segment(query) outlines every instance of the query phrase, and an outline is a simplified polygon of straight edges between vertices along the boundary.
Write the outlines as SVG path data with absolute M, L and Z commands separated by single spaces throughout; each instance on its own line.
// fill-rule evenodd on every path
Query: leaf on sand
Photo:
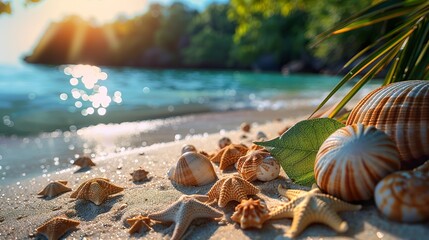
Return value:
M 255 144 L 265 147 L 280 163 L 287 175 L 297 183 L 302 185 L 309 186 L 315 183 L 314 172 L 314 168 L 315 158 L 318 151 L 323 142 L 334 132 L 345 125 L 333 119 L 327 118 L 319 118 L 317 119 L 305 120 L 298 123 L 292 127 L 278 138 L 263 142 L 255 142 Z

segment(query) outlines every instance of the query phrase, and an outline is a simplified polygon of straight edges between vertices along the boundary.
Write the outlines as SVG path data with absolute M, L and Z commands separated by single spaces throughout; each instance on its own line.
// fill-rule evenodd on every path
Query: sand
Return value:
M 145 215 L 163 209 L 184 194 L 206 194 L 213 184 L 200 187 L 184 187 L 171 183 L 166 176 L 167 170 L 179 159 L 181 147 L 185 144 L 194 144 L 198 149 L 211 153 L 217 150 L 217 141 L 224 136 L 230 137 L 234 143 L 243 142 L 249 146 L 258 131 L 262 131 L 270 138 L 276 137 L 279 130 L 299 120 L 297 118 L 257 125 L 253 125 L 251 132 L 246 134 L 247 138 L 241 138 L 245 134 L 238 130 L 228 131 L 224 133 L 197 135 L 178 141 L 156 144 L 146 147 L 139 148 L 106 157 L 93 159 L 97 165 L 88 171 L 77 171 L 78 167 L 72 167 L 51 175 L 41 176 L 10 185 L 0 186 L 0 239 L 23 239 L 42 238 L 33 230 L 54 216 L 66 215 L 81 222 L 78 228 L 63 236 L 68 239 L 124 239 L 133 238 L 156 239 L 170 239 L 174 225 L 158 224 L 154 225 L 152 230 L 144 233 L 130 235 L 125 219 L 141 213 Z M 350 239 L 422 239 L 429 235 L 429 226 L 428 222 L 416 224 L 404 224 L 390 221 L 381 216 L 374 206 L 373 202 L 365 202 L 362 211 L 340 213 L 341 217 L 349 223 L 349 231 L 340 235 L 325 225 L 312 224 L 298 238 Z M 187 230 L 184 239 L 285 239 L 285 232 L 291 227 L 291 219 L 270 220 L 265 223 L 263 229 L 242 230 L 237 224 L 229 219 L 236 204 L 231 202 L 224 208 L 218 208 L 225 213 L 227 222 L 221 223 L 207 219 L 195 220 Z M 106 177 L 116 184 L 126 188 L 123 192 L 112 197 L 102 205 L 96 206 L 92 202 L 70 199 L 70 192 L 49 200 L 38 198 L 37 193 L 51 180 L 67 180 L 70 187 L 74 190 L 84 181 L 95 177 Z M 262 190 L 258 197 L 266 201 L 269 208 L 277 205 L 286 200 L 279 196 L 276 189 L 279 183 L 289 188 L 306 189 L 291 182 L 282 171 L 278 179 L 268 182 L 253 182 Z M 141 167 L 150 172 L 148 181 L 137 184 L 131 181 L 130 171 Z M 221 173 L 215 165 L 219 178 L 234 172 Z

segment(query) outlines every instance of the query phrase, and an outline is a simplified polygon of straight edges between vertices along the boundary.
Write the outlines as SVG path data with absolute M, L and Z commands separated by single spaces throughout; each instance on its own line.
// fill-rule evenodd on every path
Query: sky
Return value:
M 133 17 L 146 11 L 151 2 L 158 2 L 165 5 L 170 4 L 175 0 L 44 0 L 36 4 L 24 6 L 23 1 L 12 1 L 13 14 L 9 15 L 5 14 L 0 15 L 0 64 L 16 64 L 22 62 L 23 56 L 30 54 L 33 48 L 41 37 L 44 32 L 52 21 L 59 21 L 68 15 L 77 15 L 87 20 L 92 20 L 100 24 L 113 21 L 119 16 Z M 200 10 L 204 9 L 207 5 L 213 2 L 225 2 L 228 0 L 180 0 L 189 6 Z

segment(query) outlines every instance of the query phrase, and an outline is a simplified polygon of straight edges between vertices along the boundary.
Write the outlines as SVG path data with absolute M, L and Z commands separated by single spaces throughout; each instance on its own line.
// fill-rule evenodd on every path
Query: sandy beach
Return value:
M 146 147 L 137 148 L 106 157 L 94 158 L 96 166 L 87 171 L 78 171 L 76 166 L 54 173 L 0 187 L 0 239 L 44 239 L 35 233 L 35 229 L 54 216 L 65 216 L 81 222 L 78 228 L 62 236 L 68 239 L 126 239 L 130 238 L 159 239 L 170 239 L 174 225 L 154 224 L 151 231 L 130 235 L 126 219 L 139 214 L 146 215 L 165 208 L 184 194 L 206 194 L 214 183 L 199 187 L 184 187 L 173 183 L 167 179 L 167 172 L 179 158 L 181 149 L 184 144 L 193 144 L 197 149 L 212 153 L 218 149 L 217 142 L 222 136 L 227 136 L 235 143 L 250 145 L 255 138 L 258 131 L 262 131 L 270 138 L 276 137 L 279 130 L 298 121 L 303 117 L 252 125 L 251 132 L 246 134 L 238 129 L 219 133 L 194 135 L 178 141 L 156 144 Z M 306 229 L 298 238 L 348 239 L 424 239 L 429 233 L 429 223 L 406 224 L 389 221 L 379 213 L 372 202 L 365 202 L 361 211 L 340 213 L 341 217 L 348 222 L 349 230 L 345 233 L 339 234 L 325 225 L 315 224 Z M 290 227 L 292 219 L 268 220 L 261 229 L 242 230 L 230 217 L 237 202 L 231 202 L 224 208 L 216 207 L 225 214 L 225 220 L 219 223 L 209 219 L 194 220 L 182 238 L 187 239 L 286 239 L 285 233 Z M 37 197 L 37 193 L 49 182 L 55 180 L 67 180 L 70 187 L 74 190 L 83 182 L 94 177 L 107 177 L 114 183 L 127 189 L 115 195 L 99 206 L 87 201 L 71 199 L 69 191 L 50 200 Z M 291 182 L 281 169 L 280 177 L 270 182 L 253 182 L 261 191 L 257 196 L 265 201 L 269 209 L 285 201 L 277 192 L 277 187 L 280 183 L 287 188 L 306 189 Z M 149 172 L 149 181 L 135 184 L 129 174 L 140 166 Z M 219 178 L 232 174 L 235 171 L 220 172 L 217 166 L 214 167 Z

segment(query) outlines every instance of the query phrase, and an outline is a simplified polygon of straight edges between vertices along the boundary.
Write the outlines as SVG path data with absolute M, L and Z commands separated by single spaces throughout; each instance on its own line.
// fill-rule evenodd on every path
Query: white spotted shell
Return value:
M 217 176 L 211 163 L 209 159 L 205 156 L 201 154 L 194 152 L 185 152 L 179 159 L 175 167 L 174 165 L 167 174 L 169 179 L 179 184 L 187 186 L 201 186 L 213 182 L 217 180 Z
M 392 220 L 404 222 L 414 222 L 423 221 L 429 218 L 429 168 L 429 160 L 426 163 L 426 169 L 422 168 L 417 169 L 414 171 L 403 171 L 390 174 L 378 183 L 375 189 L 375 202 L 380 212 Z
M 320 148 L 316 157 L 314 171 L 317 184 L 322 190 L 332 195 L 347 201 L 370 200 L 373 196 L 375 185 L 384 177 L 392 172 L 399 170 L 400 166 L 400 156 L 394 142 L 383 132 L 371 126 L 365 126 L 361 124 L 353 124 L 339 129 L 327 138 Z
M 396 143 L 402 159 L 401 167 L 404 169 L 410 169 L 419 165 L 429 158 L 429 81 L 414 80 L 395 83 L 382 87 L 371 92 L 356 105 L 350 114 L 347 120 L 347 126 L 356 123 L 361 123 L 365 125 L 371 125 L 384 132 L 392 138 Z
M 278 177 L 280 172 L 280 167 L 279 163 L 274 157 L 270 156 L 265 158 L 264 158 L 262 162 L 257 169 L 256 176 L 257 179 L 261 181 L 270 181 Z

